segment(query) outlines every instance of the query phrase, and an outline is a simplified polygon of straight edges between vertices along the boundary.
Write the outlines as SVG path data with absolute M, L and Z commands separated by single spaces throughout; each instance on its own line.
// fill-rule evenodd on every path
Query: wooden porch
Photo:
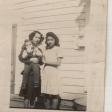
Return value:
M 63 110 L 76 111 L 85 111 L 86 110 L 86 106 L 82 105 L 81 105 L 77 103 L 73 100 L 69 100 L 61 99 L 61 104 L 60 102 L 59 110 Z M 10 108 L 19 108 L 24 109 L 24 101 L 23 103 L 24 99 L 24 98 L 17 95 L 18 94 L 14 95 L 16 94 L 11 94 L 10 101 Z

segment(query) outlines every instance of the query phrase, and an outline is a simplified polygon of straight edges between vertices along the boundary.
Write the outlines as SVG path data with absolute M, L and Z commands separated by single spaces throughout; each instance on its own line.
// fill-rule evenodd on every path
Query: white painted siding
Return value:
M 16 0 L 15 7 L 15 8 L 17 12 L 21 12 L 22 16 L 23 24 L 21 25 L 22 29 L 22 37 L 18 37 L 19 39 L 17 40 L 24 40 L 24 38 L 27 38 L 29 33 L 34 30 L 38 30 L 44 34 L 44 36 L 47 32 L 51 31 L 57 34 L 60 39 L 61 46 L 63 50 L 62 51 L 64 58 L 62 61 L 62 64 L 60 68 L 60 93 L 62 98 L 67 99 L 73 99 L 84 96 L 85 95 L 86 85 L 86 75 L 85 64 L 86 62 L 85 57 L 85 53 L 84 49 L 79 49 L 81 45 L 84 46 L 83 39 L 80 38 L 80 35 L 84 35 L 80 33 L 80 27 L 84 28 L 83 27 L 85 23 L 86 16 L 87 10 L 85 12 L 84 7 L 84 5 L 80 5 L 81 0 L 32 0 Z M 16 80 L 16 85 L 20 84 L 21 80 L 19 75 Z M 80 15 L 86 15 L 84 16 L 80 18 Z M 18 93 L 18 88 L 21 86 L 17 86 L 19 87 L 16 87 Z M 79 21 L 77 23 L 76 19 L 77 20 Z M 18 70 L 18 66 L 17 64 L 17 68 Z

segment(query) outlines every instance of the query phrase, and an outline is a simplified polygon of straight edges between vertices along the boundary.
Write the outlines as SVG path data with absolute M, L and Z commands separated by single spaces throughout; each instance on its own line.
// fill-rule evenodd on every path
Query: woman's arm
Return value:
M 18 55 L 19 61 L 20 61 L 24 63 L 24 61 L 22 57 L 24 50 L 25 49 L 21 49 L 19 56 Z
M 56 62 L 48 61 L 44 60 L 45 65 L 54 66 L 60 66 L 61 62 L 61 59 L 63 58 L 57 58 L 57 61 Z
M 28 55 L 26 55 L 23 59 L 23 55 L 25 48 L 24 50 L 23 46 L 18 57 L 21 62 L 24 63 L 30 63 L 30 62 L 29 58 L 32 56 Z

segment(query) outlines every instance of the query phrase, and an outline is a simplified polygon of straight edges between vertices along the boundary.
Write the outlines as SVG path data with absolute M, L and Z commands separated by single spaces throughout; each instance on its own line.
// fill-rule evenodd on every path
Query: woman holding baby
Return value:
M 25 42 L 22 48 L 21 52 L 19 56 L 19 60 L 24 63 L 24 67 L 22 84 L 20 94 L 20 96 L 24 96 L 24 103 L 26 108 L 36 108 L 34 107 L 38 108 L 38 103 L 36 106 L 35 103 L 36 102 L 40 103 L 39 100 L 40 98 L 43 103 L 42 105 L 45 106 L 42 108 L 51 109 L 58 109 L 59 107 L 60 98 L 59 93 L 59 85 L 57 84 L 58 80 L 58 67 L 60 66 L 62 57 L 60 50 L 59 39 L 53 32 L 49 32 L 46 34 L 46 38 L 45 43 L 46 45 L 44 49 L 41 49 L 41 45 L 43 40 L 43 37 L 41 33 L 37 31 L 33 31 L 29 36 L 29 40 L 25 40 Z M 42 75 L 40 73 L 40 65 L 44 64 Z
M 41 94 L 41 86 L 40 69 L 40 65 L 42 65 L 42 51 L 40 47 L 43 40 L 44 39 L 42 34 L 38 31 L 36 31 L 32 32 L 29 36 L 29 39 L 25 40 L 24 45 L 23 45 L 19 56 L 19 60 L 24 63 L 24 70 L 22 74 L 23 74 L 22 86 L 21 87 L 20 93 L 19 95 L 24 97 L 24 107 L 27 108 L 34 108 L 35 104 L 39 98 Z

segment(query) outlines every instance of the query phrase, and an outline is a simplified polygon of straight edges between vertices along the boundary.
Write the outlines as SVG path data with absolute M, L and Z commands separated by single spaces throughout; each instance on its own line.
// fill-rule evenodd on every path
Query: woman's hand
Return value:
M 27 53 L 32 53 L 33 51 L 34 50 L 30 47 L 27 48 Z
M 21 48 L 23 50 L 27 49 L 26 48 L 24 44 L 23 44 Z
M 43 55 L 42 60 L 42 61 L 45 65 L 46 61 L 45 63 L 45 57 Z
M 30 58 L 30 62 L 36 63 L 40 63 L 39 62 L 38 58 Z

